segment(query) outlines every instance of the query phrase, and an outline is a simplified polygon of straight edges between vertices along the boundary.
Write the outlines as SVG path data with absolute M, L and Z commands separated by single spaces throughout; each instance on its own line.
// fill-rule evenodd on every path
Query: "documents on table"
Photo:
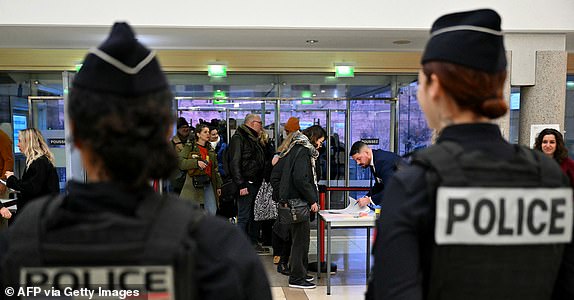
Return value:
M 350 203 L 346 208 L 342 209 L 335 209 L 327 210 L 328 213 L 335 214 L 342 214 L 359 215 L 361 212 L 366 213 L 370 213 L 371 211 L 369 207 L 368 206 L 360 207 L 360 206 L 355 198 L 349 197 L 349 203 Z

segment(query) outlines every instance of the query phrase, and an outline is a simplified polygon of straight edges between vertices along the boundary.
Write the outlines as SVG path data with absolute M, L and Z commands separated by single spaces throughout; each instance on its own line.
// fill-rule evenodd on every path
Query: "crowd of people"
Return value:
M 319 124 L 302 129 L 294 116 L 285 123 L 286 136 L 277 149 L 264 130 L 260 114 L 248 114 L 226 144 L 216 123 L 199 122 L 194 128 L 183 116 L 173 121 L 169 86 L 154 53 L 140 43 L 127 23 L 116 23 L 106 41 L 89 53 L 74 80 L 69 96 L 69 123 L 73 144 L 80 153 L 87 176 L 87 182 L 68 181 L 66 193 L 60 196 L 53 156 L 39 130 L 31 128 L 19 132 L 18 147 L 26 158 L 26 167 L 20 179 L 13 174 L 13 159 L 2 152 L 12 147 L 0 131 L 2 141 L 0 167 L 5 184 L 0 186 L 2 196 L 9 188 L 18 192 L 18 220 L 0 235 L 0 272 L 2 287 L 33 284 L 31 268 L 41 268 L 46 282 L 56 281 L 63 272 L 61 267 L 82 266 L 87 274 L 104 265 L 121 276 L 128 266 L 140 266 L 140 271 L 171 276 L 174 286 L 160 290 L 178 299 L 271 299 L 269 283 L 257 254 L 267 251 L 260 243 L 272 243 L 277 271 L 288 276 L 289 287 L 307 289 L 317 287 L 308 273 L 310 224 L 319 209 L 319 153 L 327 135 Z M 373 247 L 374 263 L 366 297 L 372 299 L 574 299 L 574 248 L 572 244 L 572 186 L 574 182 L 574 161 L 568 157 L 561 132 L 545 128 L 536 138 L 535 151 L 507 143 L 491 120 L 506 114 L 508 108 L 502 96 L 506 74 L 506 57 L 498 13 L 485 9 L 445 15 L 433 24 L 419 74 L 418 98 L 429 126 L 439 133 L 435 145 L 415 153 L 409 165 L 393 152 L 374 150 L 359 140 L 350 149 L 350 158 L 374 176 L 370 193 L 356 201 L 359 206 L 382 205 L 382 213 L 376 224 L 378 233 Z M 149 185 L 151 179 L 170 179 L 170 192 L 160 196 Z M 0 214 L 5 220 L 14 217 L 6 207 L 0 207 Z M 141 285 L 149 289 L 151 276 L 143 275 Z M 215 215 L 236 218 L 235 224 Z M 493 215 L 504 215 L 510 221 L 506 223 Z M 167 140 L 175 122 L 176 135 Z M 518 205 L 504 206 L 514 200 Z M 458 47 L 448 47 L 456 40 Z

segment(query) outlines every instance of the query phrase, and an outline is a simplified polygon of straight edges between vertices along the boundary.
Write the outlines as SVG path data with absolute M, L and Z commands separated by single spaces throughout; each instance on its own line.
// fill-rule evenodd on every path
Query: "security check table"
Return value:
M 327 270 L 326 274 L 327 278 L 327 295 L 331 295 L 331 285 L 330 281 L 331 277 L 330 271 L 331 267 L 331 228 L 367 228 L 366 268 L 366 276 L 368 280 L 370 268 L 370 235 L 371 227 L 374 227 L 376 218 L 374 213 L 370 213 L 369 215 L 361 217 L 357 215 L 332 213 L 328 210 L 322 210 L 318 212 L 319 220 L 326 222 L 326 236 L 327 240 L 326 247 L 326 262 Z M 318 230 L 317 247 L 317 256 L 320 257 L 320 244 L 323 239 L 322 238 L 325 233 L 321 230 Z M 317 278 L 320 278 L 321 260 L 318 258 Z

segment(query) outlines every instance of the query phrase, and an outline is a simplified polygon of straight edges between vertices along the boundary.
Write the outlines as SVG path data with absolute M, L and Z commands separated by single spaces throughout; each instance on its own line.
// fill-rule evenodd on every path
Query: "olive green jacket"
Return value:
M 180 195 L 182 198 L 194 201 L 201 204 L 204 204 L 204 190 L 195 188 L 193 185 L 193 181 L 192 176 L 206 174 L 205 171 L 200 169 L 198 165 L 199 159 L 201 158 L 199 146 L 195 141 L 192 142 L 188 141 L 178 155 L 179 167 L 182 170 L 188 170 L 185 182 Z M 221 189 L 222 181 L 218 169 L 217 156 L 209 141 L 206 145 L 208 152 L 208 156 L 211 163 L 211 185 L 218 200 L 217 189 Z

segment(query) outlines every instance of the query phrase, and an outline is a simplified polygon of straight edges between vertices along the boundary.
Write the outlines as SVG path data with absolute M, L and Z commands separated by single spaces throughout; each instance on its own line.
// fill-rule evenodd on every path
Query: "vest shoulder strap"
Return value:
M 459 162 L 459 158 L 464 153 L 464 149 L 456 143 L 447 141 L 413 153 L 412 164 L 422 165 L 424 168 L 433 170 L 440 177 L 439 180 L 456 186 L 457 185 L 461 186 L 468 185 L 468 180 Z
M 17 226 L 13 226 L 9 232 L 10 238 L 10 252 L 20 253 L 24 252 L 28 254 L 29 263 L 32 265 L 40 264 L 43 260 L 43 253 L 41 250 L 41 246 L 40 237 L 43 230 L 41 222 L 41 218 L 48 210 L 52 210 L 62 204 L 65 195 L 61 194 L 56 196 L 46 196 L 31 202 L 26 206 L 26 210 L 19 214 L 15 223 Z

